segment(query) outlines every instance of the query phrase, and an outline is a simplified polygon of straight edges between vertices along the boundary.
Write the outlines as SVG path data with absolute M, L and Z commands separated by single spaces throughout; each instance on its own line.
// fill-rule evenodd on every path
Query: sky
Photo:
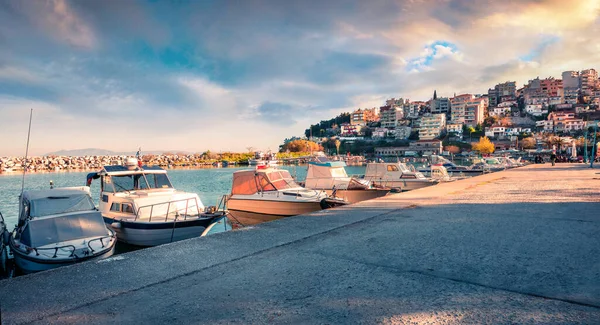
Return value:
M 63 149 L 99 148 L 117 151 L 154 150 L 206 151 L 246 151 L 249 147 L 262 150 L 276 150 L 284 138 L 301 135 L 310 124 L 356 109 L 383 105 L 386 98 L 401 97 L 413 100 L 428 100 L 436 89 L 438 96 L 451 96 L 455 93 L 483 93 L 497 83 L 512 80 L 521 85 L 536 77 L 560 77 L 561 71 L 600 68 L 600 0 L 480 0 L 344 0 L 152 1 L 109 0 L 103 1 L 78 1 L 56 0 L 42 1 L 0 0 L 0 155 L 24 155 L 30 109 L 34 110 L 29 153 L 36 155 Z

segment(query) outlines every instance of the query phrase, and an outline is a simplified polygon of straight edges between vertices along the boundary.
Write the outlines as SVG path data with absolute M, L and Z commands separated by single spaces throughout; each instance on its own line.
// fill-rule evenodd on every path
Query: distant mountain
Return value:
M 108 155 L 135 154 L 135 152 L 131 153 L 121 153 L 103 149 L 93 148 L 88 148 L 84 149 L 62 150 L 45 154 L 45 156 L 55 155 L 56 156 L 99 156 Z
M 137 151 L 125 152 L 116 152 L 104 149 L 92 148 L 87 148 L 85 149 L 61 150 L 45 154 L 44 156 L 52 156 L 50 155 L 59 156 L 102 156 L 125 155 L 135 155 Z M 161 154 L 166 152 L 175 153 L 192 154 L 184 151 L 176 150 L 156 150 L 146 151 L 142 150 L 142 154 Z

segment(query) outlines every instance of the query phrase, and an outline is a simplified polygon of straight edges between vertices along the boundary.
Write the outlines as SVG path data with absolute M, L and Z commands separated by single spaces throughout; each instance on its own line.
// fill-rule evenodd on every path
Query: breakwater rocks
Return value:
M 127 158 L 132 158 L 133 156 L 124 156 L 83 156 L 79 157 L 67 156 L 53 156 L 29 157 L 26 162 L 24 157 L 0 157 L 0 173 L 22 172 L 26 165 L 28 172 L 50 172 L 76 170 L 95 170 L 107 165 L 123 165 Z M 221 160 L 207 158 L 200 154 L 182 155 L 175 154 L 171 155 L 163 154 L 165 155 L 144 155 L 141 159 L 144 165 L 150 165 L 165 167 L 165 168 L 180 167 L 195 167 L 199 168 L 217 166 L 222 166 Z M 233 161 L 228 164 L 234 164 L 237 162 Z

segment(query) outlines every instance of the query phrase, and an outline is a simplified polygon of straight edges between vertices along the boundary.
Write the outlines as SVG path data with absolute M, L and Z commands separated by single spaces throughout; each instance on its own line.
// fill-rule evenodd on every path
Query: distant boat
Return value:
M 312 212 L 324 209 L 348 204 L 347 201 L 331 197 L 324 191 L 318 191 L 304 188 L 297 184 L 287 170 L 259 166 L 255 169 L 238 171 L 233 173 L 232 191 L 227 200 L 227 208 L 233 219 L 244 225 L 249 225 Z
M 101 192 L 99 206 L 105 221 L 110 227 L 116 231 L 119 241 L 138 246 L 154 246 L 185 239 L 206 235 L 211 226 L 217 222 L 222 222 L 225 217 L 224 212 L 216 211 L 205 212 L 205 208 L 197 194 L 174 190 L 165 170 L 159 167 L 139 166 L 137 159 L 128 159 L 126 165 L 104 166 L 101 171 L 88 174 L 86 183 L 90 186 L 93 179 L 101 178 Z
M 483 166 L 477 165 L 473 167 L 469 166 L 458 166 L 453 162 L 441 156 L 435 155 L 430 156 L 431 164 L 419 169 L 418 171 L 426 175 L 430 174 L 433 166 L 441 166 L 445 168 L 447 172 L 451 175 L 460 175 L 471 176 L 480 175 L 488 171 L 483 168 Z
M 384 196 L 389 193 L 389 189 L 374 188 L 369 180 L 352 177 L 348 176 L 344 168 L 347 165 L 342 161 L 323 161 L 319 162 L 309 162 L 307 174 L 304 187 L 316 190 L 325 190 L 327 194 L 343 199 L 351 203 L 356 203 L 362 201 Z
M 89 188 L 85 187 L 73 187 L 69 188 L 59 188 L 44 190 L 36 190 L 24 191 L 20 199 L 20 207 L 18 225 L 11 234 L 8 242 L 17 267 L 25 273 L 31 273 L 46 270 L 97 258 L 106 258 L 113 254 L 117 239 L 114 231 L 107 228 L 103 221 L 101 213 L 96 209 L 90 195 Z
M 255 157 L 251 159 L 248 160 L 248 164 L 251 166 L 261 166 L 274 167 L 279 165 L 279 162 L 271 152 L 269 152 L 266 154 L 262 152 L 255 152 Z

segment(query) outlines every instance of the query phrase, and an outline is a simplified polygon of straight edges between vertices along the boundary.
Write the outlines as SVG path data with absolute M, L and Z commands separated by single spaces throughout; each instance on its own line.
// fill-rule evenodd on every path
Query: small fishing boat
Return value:
M 371 181 L 375 186 L 393 189 L 399 189 L 403 191 L 418 189 L 438 184 L 439 181 L 424 176 L 421 172 L 417 171 L 413 168 L 409 168 L 406 164 L 399 162 L 391 163 L 380 162 L 367 164 L 365 175 L 365 179 Z
M 167 175 L 166 170 L 156 166 L 143 166 L 134 158 L 128 158 L 125 165 L 104 166 L 100 172 L 87 174 L 87 186 L 91 185 L 93 179 L 101 179 L 101 190 L 99 208 L 107 225 L 115 230 L 119 241 L 136 246 L 154 246 L 176 241 L 205 235 L 212 224 L 226 218 L 225 213 L 213 207 L 205 208 L 197 194 L 175 190 Z
M 250 225 L 274 220 L 286 217 L 304 214 L 320 210 L 348 204 L 347 201 L 329 196 L 326 192 L 304 188 L 297 184 L 287 170 L 259 166 L 255 169 L 236 171 L 233 175 L 232 191 L 227 200 L 227 208 L 233 219 L 244 225 Z
M 116 242 L 116 236 L 114 231 L 107 228 L 103 221 L 101 213 L 97 210 L 91 198 L 89 188 L 85 187 L 69 187 L 44 190 L 36 190 L 24 191 L 20 198 L 18 225 L 10 235 L 8 241 L 16 266 L 25 274 L 51 269 L 92 259 L 106 258 L 113 254 Z
M 345 169 L 346 164 L 342 161 L 320 161 L 318 162 L 309 162 L 307 174 L 304 186 L 314 190 L 323 190 L 329 195 L 346 200 L 351 204 L 366 200 L 384 196 L 389 193 L 390 189 L 375 188 L 369 180 L 348 176 Z

